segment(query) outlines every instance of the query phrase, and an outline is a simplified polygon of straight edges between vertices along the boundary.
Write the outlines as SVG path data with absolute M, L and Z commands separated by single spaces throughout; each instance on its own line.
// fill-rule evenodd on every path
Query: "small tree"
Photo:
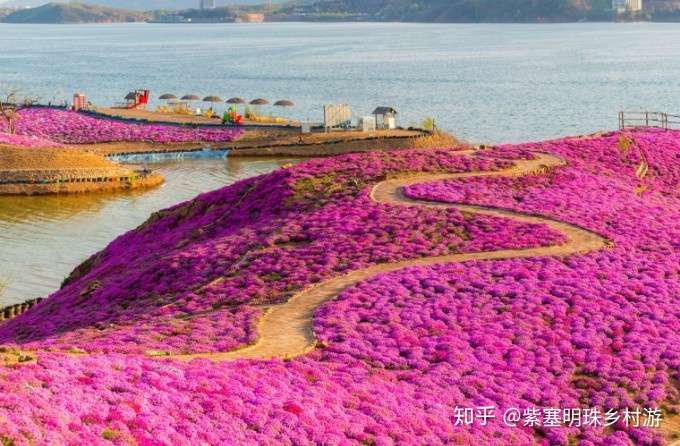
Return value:
M 433 132 L 436 130 L 436 126 L 434 118 L 430 117 L 426 117 L 422 122 L 421 124 L 421 128 L 429 132 Z
M 14 90 L 9 92 L 0 99 L 0 119 L 4 120 L 6 124 L 6 131 L 10 134 L 15 134 L 16 130 L 16 121 L 18 120 L 20 111 L 32 107 L 37 101 L 38 99 L 26 97 L 20 100 L 17 90 Z

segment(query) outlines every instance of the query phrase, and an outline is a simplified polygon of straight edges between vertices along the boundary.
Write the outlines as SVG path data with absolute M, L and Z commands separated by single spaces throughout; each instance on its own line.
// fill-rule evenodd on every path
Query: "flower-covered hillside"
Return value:
M 680 398 L 680 312 L 680 243 L 678 179 L 680 172 L 680 132 L 636 131 L 582 139 L 555 141 L 521 146 L 564 155 L 571 165 L 545 176 L 529 176 L 522 178 L 480 178 L 412 186 L 405 192 L 409 197 L 499 207 L 548 216 L 594 229 L 614 242 L 615 248 L 565 260 L 545 259 L 472 264 L 465 267 L 466 278 L 444 286 L 444 293 L 461 300 L 457 314 L 445 322 L 457 331 L 466 328 L 462 343 L 469 352 L 464 364 L 475 365 L 477 378 L 504 387 L 524 388 L 522 398 L 505 404 L 569 407 L 588 406 L 618 409 L 637 407 L 665 408 L 667 417 L 676 412 Z M 619 422 L 612 433 L 603 428 L 574 430 L 570 433 L 598 444 L 661 444 L 659 429 L 627 429 Z M 472 357 L 479 346 L 487 346 L 492 339 L 522 339 L 518 342 L 497 347 L 482 364 Z M 511 351 L 515 362 L 508 377 L 492 371 L 500 369 Z M 449 276 L 438 269 L 413 271 L 416 276 L 434 277 Z M 474 308 L 466 292 L 471 276 L 476 284 Z M 565 440 L 569 430 L 552 433 L 558 443 Z M 351 312 L 347 307 L 364 305 L 350 300 L 343 303 L 344 314 Z M 354 291 L 365 302 L 372 291 Z M 424 351 L 437 355 L 436 342 Z M 335 315 L 340 309 L 328 307 L 326 311 Z M 508 397 L 500 394 L 492 397 L 495 401 Z
M 50 148 L 55 147 L 63 147 L 63 144 L 51 140 L 33 136 L 13 135 L 0 131 L 0 145 L 7 145 L 31 148 L 42 147 L 46 147 Z
M 155 216 L 147 225 L 124 236 L 77 270 L 59 292 L 25 315 L 1 327 L 2 343 L 36 349 L 37 363 L 0 369 L 0 438 L 7 444 L 277 445 L 282 444 L 367 445 L 663 445 L 673 437 L 666 429 L 680 404 L 680 268 L 680 230 L 675 158 L 680 152 L 680 134 L 642 131 L 506 147 L 465 158 L 448 151 L 356 155 L 307 163 L 205 195 Z M 218 330 L 204 329 L 190 349 L 216 349 L 251 341 L 259 304 L 282 301 L 294 290 L 367 265 L 473 249 L 493 250 L 563 243 L 562 237 L 540 226 L 443 209 L 379 205 L 370 201 L 369 186 L 400 171 L 454 171 L 500 169 L 529 151 L 558 153 L 569 165 L 515 180 L 477 177 L 408 187 L 411 198 L 491 205 L 570 222 L 599 233 L 613 242 L 603 250 L 566 256 L 477 261 L 411 268 L 379 275 L 345 291 L 316 311 L 314 330 L 320 342 L 316 350 L 289 361 L 184 362 L 116 352 L 153 347 L 185 352 L 192 330 L 202 330 L 214 315 Z M 495 416 L 485 424 L 461 415 L 461 408 L 496 407 Z M 656 408 L 664 416 L 659 429 L 646 418 L 624 419 L 624 412 Z M 52 346 L 65 350 L 69 346 L 112 353 L 69 355 L 39 351 Z M 504 411 L 515 407 L 527 415 L 513 427 L 503 422 Z M 560 409 L 560 417 L 548 423 L 542 414 Z M 596 411 L 581 419 L 572 415 L 586 409 Z
M 171 125 L 159 125 L 128 123 L 107 119 L 98 118 L 67 110 L 47 108 L 31 108 L 20 111 L 16 124 L 17 137 L 1 136 L 6 126 L 5 121 L 0 121 L 0 143 L 4 139 L 11 143 L 16 142 L 18 146 L 26 143 L 34 147 L 39 140 L 48 141 L 53 141 L 50 146 L 61 144 L 93 144 L 111 142 L 149 142 L 158 143 L 215 142 L 215 143 L 232 141 L 241 135 L 241 130 L 222 128 L 195 128 Z M 18 139 L 22 136 L 32 138 L 24 140 Z
M 286 301 L 293 294 L 323 280 L 371 265 L 436 255 L 560 244 L 564 238 L 543 225 L 528 225 L 501 218 L 462 214 L 455 210 L 437 210 L 384 205 L 372 202 L 368 194 L 371 184 L 393 172 L 412 171 L 429 172 L 485 170 L 503 168 L 508 162 L 458 156 L 455 151 L 416 152 L 351 155 L 330 160 L 312 161 L 200 196 L 195 200 L 157 214 L 146 225 L 118 239 L 75 271 L 62 288 L 40 307 L 0 327 L 0 342 L 20 344 L 23 348 L 139 353 L 187 353 L 228 351 L 256 340 L 255 325 L 262 313 L 258 306 Z

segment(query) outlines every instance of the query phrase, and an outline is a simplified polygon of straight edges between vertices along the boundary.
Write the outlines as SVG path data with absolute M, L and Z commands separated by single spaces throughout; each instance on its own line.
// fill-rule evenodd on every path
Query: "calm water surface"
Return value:
M 401 125 L 415 124 L 430 114 L 442 127 L 475 142 L 516 142 L 576 134 L 616 127 L 619 109 L 643 109 L 680 112 L 680 27 L 676 24 L 576 24 L 542 25 L 304 24 L 149 25 L 143 24 L 91 25 L 0 25 L 0 87 L 15 86 L 46 101 L 60 101 L 81 90 L 96 104 L 118 103 L 131 88 L 151 88 L 155 96 L 165 92 L 294 100 L 297 105 L 290 113 L 301 119 L 320 119 L 323 103 L 349 102 L 359 116 L 371 112 L 376 105 L 392 105 L 399 109 Z M 1 304 L 45 294 L 53 290 L 74 266 L 118 235 L 142 223 L 150 213 L 219 186 L 275 168 L 280 162 L 206 161 L 164 165 L 161 170 L 169 182 L 163 189 L 141 193 L 86 197 L 0 198 L 0 279 L 10 282 Z
M 433 115 L 442 127 L 477 142 L 525 141 L 616 127 L 619 109 L 648 109 L 680 112 L 680 26 L 674 24 L 633 23 L 555 24 L 323 24 L 210 24 L 176 25 L 128 24 L 104 25 L 0 25 L 0 80 L 41 96 L 45 100 L 65 98 L 80 89 L 96 103 L 107 104 L 121 100 L 130 89 L 147 87 L 157 96 L 163 93 L 256 97 L 293 99 L 298 105 L 291 113 L 301 118 L 320 118 L 324 102 L 350 102 L 359 116 L 371 112 L 376 105 L 393 105 L 401 111 L 401 124 L 418 123 L 424 116 Z
M 92 254 L 105 247 L 113 238 L 142 224 L 151 213 L 191 198 L 204 191 L 213 190 L 241 179 L 268 172 L 292 160 L 228 160 L 194 161 L 151 165 L 166 177 L 167 182 L 163 187 L 151 190 L 116 194 L 98 194 L 31 197 L 0 197 L 0 281 L 8 284 L 0 299 L 0 307 L 50 293 L 59 287 L 62 280 L 79 264 Z

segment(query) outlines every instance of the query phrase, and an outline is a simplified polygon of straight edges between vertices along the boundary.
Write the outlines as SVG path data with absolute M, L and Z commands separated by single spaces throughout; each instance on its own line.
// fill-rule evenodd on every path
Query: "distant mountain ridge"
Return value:
M 290 17 L 306 20 L 314 18 L 318 20 L 341 20 L 345 17 L 361 20 L 432 22 L 550 22 L 592 20 L 615 20 L 618 14 L 612 11 L 612 0 L 307 0 L 284 5 L 278 12 L 281 18 Z M 672 13 L 680 11 L 680 0 L 643 0 L 644 10 L 638 17 L 645 18 L 659 12 Z
M 550 20 L 572 20 L 583 17 L 594 10 L 611 10 L 611 0 L 489 0 L 315 0 L 302 7 L 288 7 L 289 12 L 295 10 L 304 14 L 355 14 L 378 18 L 385 20 L 439 22 L 474 21 L 483 21 Z
M 112 8 L 78 3 L 71 3 L 67 4 L 59 3 L 49 3 L 38 7 L 29 9 L 20 9 L 13 12 L 3 18 L 3 21 L 9 23 L 42 23 L 46 24 L 55 23 L 102 23 L 125 22 L 136 22 L 148 20 L 149 16 L 146 13 Z
M 139 11 L 147 11 L 164 9 L 175 10 L 179 10 L 195 8 L 199 8 L 199 0 L 80 0 L 79 3 L 109 7 L 119 9 L 125 9 Z M 0 8 L 11 7 L 17 7 L 21 8 L 42 6 L 50 1 L 48 0 L 0 0 Z M 223 6 L 239 4 L 245 5 L 262 4 L 265 0 L 216 0 L 217 6 Z M 69 3 L 69 0 L 57 0 L 52 3 Z M 274 4 L 281 0 L 273 0 Z
M 272 0 L 277 4 L 273 10 L 266 13 L 267 21 L 373 21 L 465 23 L 486 22 L 563 22 L 586 21 L 642 20 L 680 21 L 680 0 L 643 0 L 644 11 L 621 15 L 612 10 L 612 0 L 290 0 Z M 77 3 L 69 3 L 64 0 L 56 0 L 48 5 L 26 10 L 22 9 L 3 17 L 2 6 L 9 4 L 26 5 L 32 3 L 41 3 L 45 0 L 0 0 L 0 20 L 17 23 L 71 23 L 121 21 L 139 21 L 147 19 L 175 21 L 180 16 L 187 22 L 205 22 L 216 23 L 234 20 L 235 16 L 245 12 L 264 12 L 264 0 L 218 0 L 216 10 L 198 10 L 199 0 L 81 0 Z M 141 16 L 141 11 L 146 11 L 146 17 Z M 179 14 L 169 13 L 177 10 Z

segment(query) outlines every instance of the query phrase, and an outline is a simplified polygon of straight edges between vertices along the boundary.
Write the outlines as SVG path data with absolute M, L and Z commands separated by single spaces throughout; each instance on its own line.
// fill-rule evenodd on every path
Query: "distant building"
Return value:
M 641 11 L 643 8 L 643 0 L 628 0 L 627 5 L 627 6 L 630 11 L 637 12 Z
M 200 0 L 200 9 L 202 10 L 211 9 L 215 9 L 216 7 L 216 0 Z
M 632 12 L 640 12 L 643 8 L 643 0 L 612 0 L 612 9 L 619 13 Z
M 392 129 L 396 128 L 396 117 L 398 113 L 397 110 L 392 107 L 381 106 L 376 108 L 373 112 L 374 118 L 375 116 L 376 126 L 379 129 Z
M 265 18 L 266 17 L 262 14 L 252 13 L 246 13 L 239 15 L 236 20 L 237 22 L 248 23 L 259 23 L 264 22 Z

